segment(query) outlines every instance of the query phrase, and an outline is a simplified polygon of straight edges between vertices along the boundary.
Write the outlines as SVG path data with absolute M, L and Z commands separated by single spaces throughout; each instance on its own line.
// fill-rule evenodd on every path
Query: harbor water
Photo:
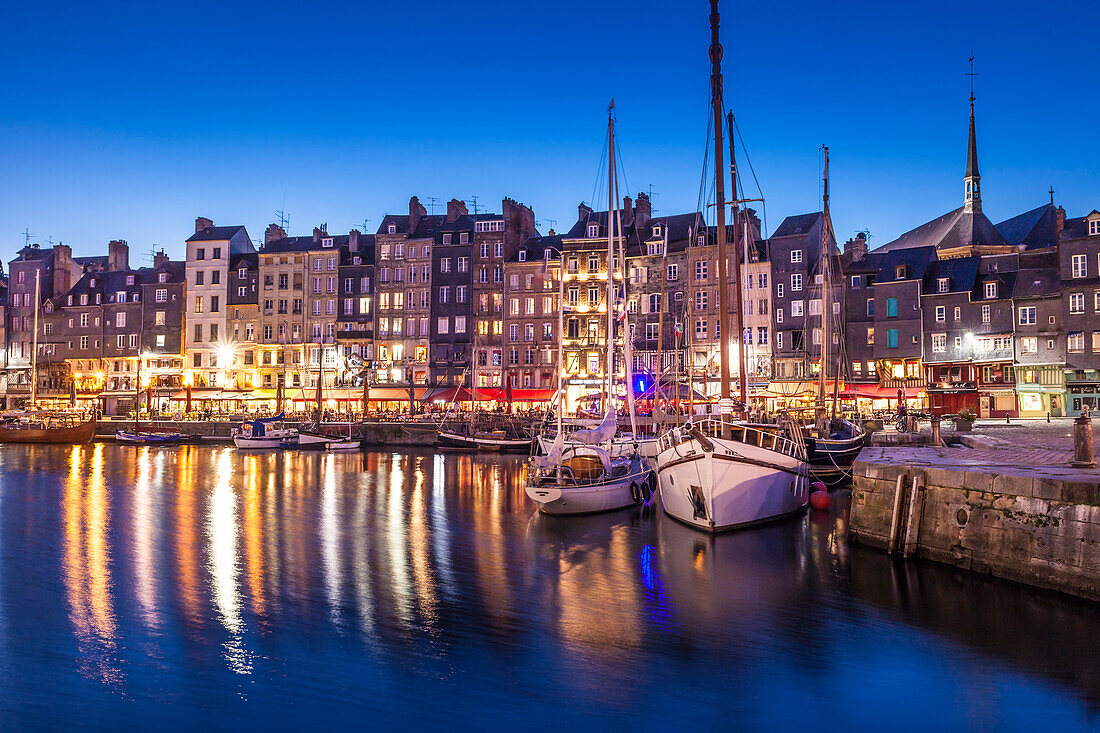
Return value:
M 536 730 L 615 729 L 1006 730 L 1087 730 L 1100 728 L 1100 615 L 1094 605 L 940 566 L 899 562 L 846 542 L 846 493 L 837 491 L 834 511 L 711 538 L 645 509 L 566 519 L 538 516 L 523 493 L 523 459 L 413 451 L 342 454 L 291 452 L 242 453 L 231 447 L 150 448 L 95 444 L 84 446 L 0 446 L 0 719 L 5 730 L 218 730 L 352 727 Z

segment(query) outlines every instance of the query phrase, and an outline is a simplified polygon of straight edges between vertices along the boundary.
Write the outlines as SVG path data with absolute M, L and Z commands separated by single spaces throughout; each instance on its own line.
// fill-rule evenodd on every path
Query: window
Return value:
M 906 265 L 899 265 L 895 267 L 895 279 L 899 280 L 903 280 L 907 277 L 907 273 L 908 269 Z
M 991 310 L 989 305 L 983 305 L 981 311 L 981 319 L 983 323 L 990 323 L 991 317 Z
M 155 302 L 161 303 L 163 302 L 167 302 L 167 289 L 157 289 L 155 292 Z
M 1070 353 L 1083 353 L 1084 349 L 1084 335 L 1082 331 L 1078 331 L 1069 333 L 1067 339 L 1067 348 Z
M 456 302 L 461 303 L 467 302 L 467 286 L 462 285 L 456 287 Z
M 862 277 L 859 275 L 852 275 L 851 278 L 851 289 L 860 289 L 862 286 Z
M 454 333 L 466 333 L 466 316 L 456 316 L 455 318 Z
M 447 317 L 439 317 L 437 320 L 437 329 L 439 334 L 449 334 L 449 325 L 450 319 Z
M 802 290 L 803 277 L 801 273 L 792 273 L 791 278 L 791 291 L 794 292 Z
M 946 310 L 945 306 L 935 306 L 935 318 L 936 322 L 946 322 Z
M 984 288 L 984 297 L 988 299 L 997 298 L 997 282 L 986 282 Z
M 887 318 L 894 318 L 898 316 L 898 302 L 897 298 L 887 298 Z
M 599 236 L 599 228 L 598 224 L 589 224 L 587 227 L 587 236 L 591 238 Z
M 441 286 L 439 289 L 439 301 L 442 305 L 449 302 L 450 288 L 449 286 Z
M 700 319 L 695 321 L 695 337 L 698 339 L 707 339 L 707 328 L 708 322 L 704 319 Z
M 800 317 L 804 315 L 804 301 L 800 300 L 791 301 L 791 317 Z
M 1089 220 L 1088 225 L 1089 225 L 1088 230 L 1089 236 L 1100 235 L 1100 218 L 1096 219 Z
M 866 301 L 866 316 L 874 316 L 874 306 L 875 302 L 874 298 L 868 298 Z
M 669 281 L 674 281 L 678 280 L 678 264 L 670 264 L 667 266 L 666 279 Z
M 1069 297 L 1069 312 L 1072 314 L 1080 314 L 1084 313 L 1084 293 L 1071 293 Z
M 1071 257 L 1071 278 L 1083 278 L 1087 276 L 1087 268 L 1086 255 L 1082 254 L 1076 254 Z
M 156 311 L 154 324 L 157 326 L 162 326 L 166 324 L 166 311 Z
M 440 261 L 440 273 L 449 273 L 451 270 L 451 258 L 442 258 Z
M 707 280 L 708 262 L 700 260 L 695 263 L 695 280 Z
M 194 307 L 194 313 L 200 314 L 204 312 L 204 300 L 203 296 L 195 296 Z
M 220 296 L 215 295 L 210 297 L 210 312 L 215 313 L 219 312 Z
M 961 320 L 961 308 L 957 306 L 954 309 L 953 317 L 954 315 L 954 321 L 957 322 Z
M 647 323 L 645 329 L 645 337 L 647 341 L 653 341 L 659 339 L 659 332 L 658 330 L 659 324 L 655 323 Z
M 939 333 L 937 334 L 931 334 L 931 351 L 934 353 L 946 353 L 946 334 Z
M 514 323 L 509 325 L 509 339 L 514 342 L 518 341 L 519 333 L 519 325 Z
M 1021 354 L 1037 354 L 1037 337 L 1024 337 L 1020 339 Z
M 201 270 L 197 270 L 195 273 L 195 285 L 198 286 L 204 285 L 205 272 Z
M 457 260 L 457 272 L 462 273 L 468 272 L 469 266 L 469 257 L 459 257 Z
M 803 260 L 802 254 L 802 250 L 792 250 L 790 258 L 791 263 L 801 263 Z
M 524 327 L 524 342 L 533 342 L 535 332 L 534 328 L 534 324 L 527 323 Z
M 210 282 L 212 285 L 216 285 L 220 284 L 220 271 L 216 270 L 212 270 L 211 273 Z
M 757 327 L 757 341 L 758 345 L 766 345 L 768 342 L 768 327 Z
M 812 299 L 808 301 L 809 305 L 809 315 L 814 316 L 820 316 L 822 313 L 822 299 Z M 747 314 L 751 316 L 751 313 Z
M 205 248 L 198 248 L 196 251 L 196 260 L 205 260 Z
M 219 247 L 214 247 L 213 250 L 213 259 L 220 259 L 221 257 L 221 248 Z
M 126 325 L 126 312 L 120 312 L 115 314 L 115 326 L 118 328 L 124 328 Z
M 775 310 L 776 316 L 776 323 L 784 323 L 784 309 L 779 308 Z
M 898 348 L 898 329 L 888 329 L 887 336 L 887 348 Z
M 649 294 L 649 313 L 659 313 L 661 309 L 661 294 L 659 293 Z
M 696 310 L 705 310 L 707 307 L 707 291 L 697 291 L 695 294 L 695 302 Z
M 1093 331 L 1091 338 L 1091 351 L 1094 353 L 1100 353 L 1100 331 Z
M 938 293 L 945 293 L 949 292 L 950 286 L 950 278 L 938 278 L 937 283 Z
M 1036 314 L 1036 306 L 1025 306 L 1019 308 L 1018 311 L 1019 325 L 1035 325 L 1037 321 Z

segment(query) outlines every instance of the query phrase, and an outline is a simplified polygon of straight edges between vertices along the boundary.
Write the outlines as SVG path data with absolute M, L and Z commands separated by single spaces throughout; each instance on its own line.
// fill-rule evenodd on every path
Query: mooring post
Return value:
M 903 474 L 897 477 L 895 489 L 890 531 L 888 541 L 888 554 L 893 554 L 897 548 L 898 542 L 898 535 L 900 519 L 900 512 L 902 496 L 902 491 L 905 475 Z
M 904 559 L 916 553 L 919 541 L 919 533 L 921 517 L 923 510 L 924 486 L 924 474 L 917 474 L 913 479 L 909 499 L 909 507 L 906 524 L 902 553 Z
M 1075 420 L 1074 431 L 1074 458 L 1070 465 L 1075 468 L 1095 468 L 1097 464 L 1094 455 L 1093 429 L 1089 413 L 1087 409 Z
M 931 442 L 933 446 L 942 446 L 943 444 L 941 433 L 941 417 L 933 414 L 930 420 L 931 426 Z

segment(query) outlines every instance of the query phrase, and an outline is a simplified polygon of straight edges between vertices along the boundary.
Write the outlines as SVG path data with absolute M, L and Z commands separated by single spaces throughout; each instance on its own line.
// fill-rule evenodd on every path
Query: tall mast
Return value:
M 658 324 L 657 362 L 655 371 L 656 377 L 653 389 L 653 400 L 656 401 L 661 393 L 660 384 L 664 371 L 663 364 L 664 313 L 666 306 L 667 249 L 668 243 L 668 221 L 663 227 L 663 235 L 660 279 L 661 285 L 659 300 Z
M 612 391 L 613 347 L 615 321 L 614 306 L 614 270 L 613 266 L 616 213 L 616 203 L 614 193 L 615 178 L 614 99 L 608 111 L 608 151 L 609 157 L 608 180 L 608 202 L 607 225 L 608 231 L 606 297 L 607 328 L 605 341 L 606 354 L 605 385 L 607 398 L 606 411 L 613 409 Z
M 744 326 L 744 296 L 741 284 L 741 247 L 747 254 L 748 240 L 747 217 L 742 217 L 739 210 L 739 204 L 737 182 L 737 171 L 735 159 L 735 146 L 733 126 L 733 112 L 728 112 L 727 123 L 729 137 L 732 217 L 735 237 L 733 245 L 733 269 L 732 286 L 735 296 L 735 323 L 739 346 L 738 350 L 739 368 L 739 389 L 742 408 L 742 417 L 747 417 L 748 404 L 747 395 L 747 365 Z M 742 227 L 738 227 L 738 219 L 744 219 Z M 738 232 L 744 229 L 738 242 Z M 753 342 L 750 334 L 749 343 Z
M 719 355 L 722 402 L 728 405 L 731 397 L 730 382 L 730 368 L 728 354 L 730 341 L 729 318 L 729 288 L 726 243 L 723 144 L 722 120 L 723 116 L 723 81 L 721 69 L 722 48 L 719 38 L 719 21 L 718 0 L 710 0 L 710 19 L 712 39 L 709 51 L 712 67 L 711 82 L 715 145 L 715 167 L 718 261 L 717 265 L 719 285 Z M 741 321 L 739 312 L 736 320 Z
M 34 327 L 32 357 L 31 407 L 34 408 L 37 401 L 37 357 L 38 335 L 39 329 L 38 325 L 40 305 L 40 286 L 41 260 L 35 274 L 35 296 L 34 319 Z
M 565 406 L 565 395 L 566 387 L 564 383 L 565 367 L 563 359 L 564 322 L 565 294 L 564 286 L 565 264 L 565 256 L 564 247 L 560 248 L 559 255 L 560 267 L 559 271 L 558 308 L 557 357 L 557 366 L 558 374 L 557 385 L 558 389 L 557 420 L 557 437 L 562 436 L 563 422 L 563 413 Z
M 830 311 L 829 299 L 828 248 L 828 225 L 829 207 L 828 170 L 829 160 L 827 146 L 822 146 L 824 157 L 823 186 L 823 214 L 822 221 L 819 265 L 818 269 L 822 279 L 821 293 L 822 311 L 820 319 L 820 343 L 819 358 L 820 358 L 817 395 L 817 409 L 819 419 L 823 419 L 825 407 L 824 400 L 824 394 L 827 371 L 828 343 L 831 339 L 831 334 L 827 333 L 828 329 L 828 318 Z

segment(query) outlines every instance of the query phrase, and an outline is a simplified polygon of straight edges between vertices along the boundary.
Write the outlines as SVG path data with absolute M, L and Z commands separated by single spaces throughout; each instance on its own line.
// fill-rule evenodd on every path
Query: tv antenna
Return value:
M 552 228 L 556 228 L 557 223 L 556 219 L 549 218 L 545 218 L 536 223 L 540 226 L 544 223 L 548 224 Z
M 367 233 L 369 231 L 368 224 L 371 219 L 366 217 L 364 217 L 361 224 L 363 233 Z
M 275 211 L 275 212 L 279 226 L 285 231 L 288 229 L 290 221 L 290 215 L 285 212 L 285 209 L 281 209 Z
M 480 214 L 480 210 L 478 202 L 478 196 L 473 194 L 467 201 L 471 206 L 473 210 L 474 215 Z
M 429 203 L 431 215 L 435 215 L 435 210 L 436 206 L 440 200 L 438 197 L 430 196 L 426 197 L 426 199 Z
M 658 209 L 653 205 L 653 197 L 661 194 L 658 192 L 654 192 L 653 188 L 653 184 L 649 184 L 647 188 L 648 188 L 648 196 L 650 200 L 651 208 L 651 214 L 654 215 L 658 213 Z
M 29 228 L 25 228 L 23 233 L 25 240 L 25 246 L 29 246 L 31 237 L 36 236 L 29 232 Z

